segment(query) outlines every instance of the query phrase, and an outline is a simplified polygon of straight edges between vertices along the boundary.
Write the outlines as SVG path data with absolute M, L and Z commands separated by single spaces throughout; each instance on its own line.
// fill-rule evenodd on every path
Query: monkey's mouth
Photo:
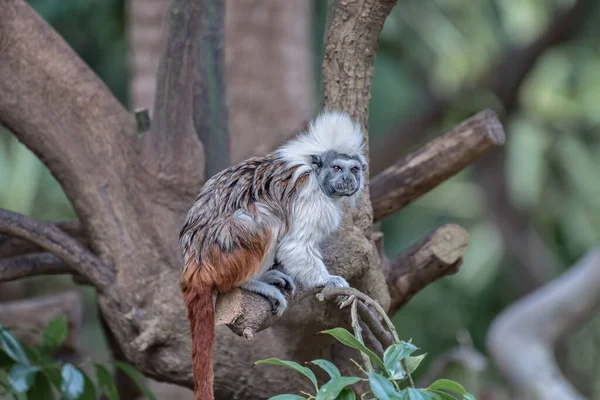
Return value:
M 351 196 L 355 194 L 358 190 L 358 187 L 354 185 L 346 185 L 342 184 L 340 185 L 336 185 L 335 189 L 334 196 L 338 197 Z

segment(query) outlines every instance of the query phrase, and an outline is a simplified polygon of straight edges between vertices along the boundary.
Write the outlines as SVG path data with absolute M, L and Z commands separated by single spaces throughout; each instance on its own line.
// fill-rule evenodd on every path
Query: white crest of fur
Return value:
M 319 155 L 331 150 L 352 156 L 358 154 L 364 163 L 363 149 L 364 145 L 363 131 L 358 123 L 352 120 L 350 116 L 346 113 L 338 111 L 324 111 L 312 122 L 307 130 L 280 147 L 277 151 L 277 155 L 287 161 L 289 166 L 305 165 L 310 168 L 311 162 L 311 155 Z

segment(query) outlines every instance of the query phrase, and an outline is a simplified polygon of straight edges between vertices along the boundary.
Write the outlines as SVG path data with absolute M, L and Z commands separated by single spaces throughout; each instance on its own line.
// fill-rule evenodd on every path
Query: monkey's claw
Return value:
M 284 298 L 282 303 L 281 300 L 274 298 L 268 298 L 271 303 L 272 312 L 278 316 L 281 316 L 287 308 L 287 302 Z

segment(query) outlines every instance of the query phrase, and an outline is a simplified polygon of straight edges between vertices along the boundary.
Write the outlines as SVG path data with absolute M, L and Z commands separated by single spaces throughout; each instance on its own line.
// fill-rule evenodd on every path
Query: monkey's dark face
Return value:
M 361 188 L 366 167 L 361 162 L 358 156 L 352 156 L 331 151 L 318 155 L 312 155 L 312 166 L 317 174 L 319 184 L 324 193 L 328 196 L 333 197 L 352 196 Z

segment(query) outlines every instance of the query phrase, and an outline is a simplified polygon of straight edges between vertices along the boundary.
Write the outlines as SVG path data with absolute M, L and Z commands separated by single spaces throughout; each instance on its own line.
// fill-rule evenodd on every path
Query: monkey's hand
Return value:
M 278 270 L 268 270 L 264 275 L 260 277 L 260 280 L 268 284 L 273 285 L 279 288 L 285 296 L 285 292 L 289 292 L 293 295 L 296 289 L 296 286 L 291 278 L 286 274 Z

